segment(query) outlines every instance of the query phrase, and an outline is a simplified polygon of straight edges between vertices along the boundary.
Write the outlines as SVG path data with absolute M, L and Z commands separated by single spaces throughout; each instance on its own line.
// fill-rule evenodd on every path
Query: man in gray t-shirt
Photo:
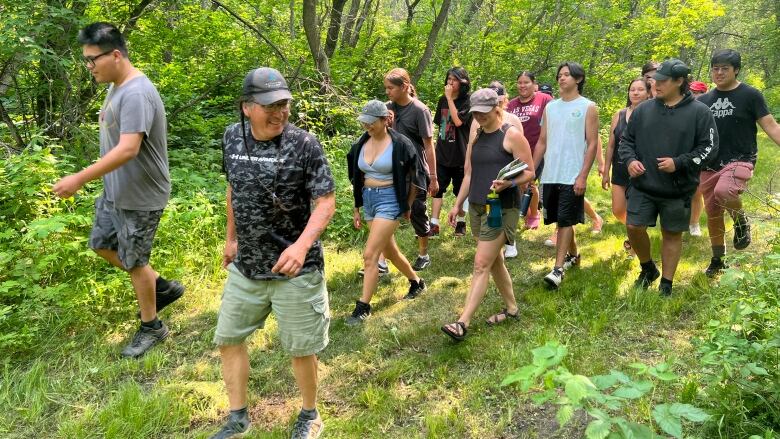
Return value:
M 138 357 L 168 336 L 168 328 L 157 317 L 157 312 L 179 298 L 185 291 L 180 282 L 164 280 L 149 264 L 153 240 L 162 212 L 168 201 L 171 187 L 168 167 L 166 118 L 164 106 L 157 90 L 147 77 L 130 63 L 124 38 L 115 26 L 100 22 L 87 26 L 79 32 L 78 41 L 82 44 L 83 60 L 97 82 L 111 84 L 100 112 L 100 159 L 83 170 L 63 178 L 53 186 L 52 191 L 58 196 L 65 198 L 73 196 L 85 183 L 103 177 L 104 193 L 96 201 L 96 215 L 88 244 L 94 251 L 113 265 L 129 272 L 140 308 L 141 327 L 121 353 L 127 357 Z

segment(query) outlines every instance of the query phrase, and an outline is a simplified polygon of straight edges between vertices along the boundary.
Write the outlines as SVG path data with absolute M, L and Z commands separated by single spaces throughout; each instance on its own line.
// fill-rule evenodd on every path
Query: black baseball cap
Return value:
M 662 80 L 673 79 L 683 77 L 687 77 L 691 71 L 685 63 L 680 60 L 675 58 L 671 58 L 662 63 L 654 75 L 654 80 Z
M 539 92 L 547 94 L 551 96 L 553 96 L 553 90 L 550 84 L 541 84 L 539 87 Z

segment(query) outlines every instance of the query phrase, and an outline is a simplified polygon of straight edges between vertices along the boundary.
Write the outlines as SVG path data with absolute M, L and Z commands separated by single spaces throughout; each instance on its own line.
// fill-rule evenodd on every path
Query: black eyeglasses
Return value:
M 113 52 L 116 49 L 111 49 L 109 50 L 94 56 L 82 56 L 82 59 L 84 63 L 93 68 L 95 67 L 95 61 L 100 58 Z

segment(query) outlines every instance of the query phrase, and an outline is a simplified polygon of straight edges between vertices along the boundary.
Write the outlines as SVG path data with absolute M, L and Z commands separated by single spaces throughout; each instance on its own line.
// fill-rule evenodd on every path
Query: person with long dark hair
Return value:
M 384 78 L 384 85 L 386 94 L 390 101 L 387 106 L 391 113 L 391 127 L 411 140 L 417 149 L 428 178 L 428 191 L 419 191 L 411 208 L 410 221 L 417 237 L 419 253 L 412 266 L 416 272 L 426 269 L 431 263 L 428 247 L 430 232 L 430 221 L 427 211 L 427 197 L 438 192 L 437 168 L 436 157 L 432 140 L 433 131 L 431 114 L 426 105 L 416 98 L 416 90 L 407 71 L 402 68 L 394 68 L 387 73 Z
M 370 230 L 363 255 L 364 263 L 363 290 L 353 312 L 347 319 L 347 325 L 362 324 L 371 314 L 370 300 L 376 291 L 379 274 L 377 263 L 381 253 L 409 279 L 410 287 L 404 299 L 415 299 L 425 288 L 425 283 L 415 272 L 396 244 L 394 235 L 402 217 L 408 219 L 417 192 L 426 190 L 424 172 L 420 166 L 416 148 L 407 137 L 387 127 L 388 110 L 383 102 L 371 100 L 363 108 L 358 118 L 365 132 L 353 146 L 347 156 L 348 174 L 353 186 L 353 194 L 355 202 L 353 224 L 355 228 L 361 228 L 360 207 L 364 209 L 364 218 Z
M 477 240 L 472 280 L 465 306 L 457 321 L 442 326 L 440 330 L 453 339 L 459 341 L 465 338 L 472 318 L 485 295 L 491 274 L 505 306 L 501 311 L 488 318 L 487 323 L 491 325 L 519 319 L 519 310 L 515 298 L 511 279 L 506 267 L 501 250 L 507 241 L 507 229 L 516 227 L 519 210 L 519 195 L 516 188 L 528 183 L 534 176 L 532 157 L 527 143 L 520 130 L 502 120 L 503 110 L 500 106 L 498 94 L 490 88 L 477 90 L 470 98 L 472 115 L 480 126 L 475 142 L 469 146 L 466 157 L 464 181 L 455 203 L 448 216 L 449 222 L 453 227 L 465 201 L 469 199 L 469 213 L 472 233 Z M 500 226 L 492 225 L 488 222 L 487 199 L 490 191 L 497 193 L 501 204 L 501 217 Z M 528 168 L 510 180 L 496 180 L 499 170 L 517 158 L 528 164 Z
M 535 149 L 541 130 L 541 123 L 545 106 L 554 99 L 550 95 L 536 91 L 536 79 L 534 73 L 527 71 L 522 71 L 517 78 L 517 86 L 518 96 L 509 101 L 507 111 L 519 117 L 524 129 L 525 136 L 529 143 L 532 153 Z M 529 207 L 524 221 L 526 228 L 533 230 L 538 228 L 541 218 L 538 207 L 539 203 L 539 190 L 535 182 L 530 182 L 531 196 Z M 544 164 L 543 160 L 536 170 L 537 179 L 541 174 Z
M 626 224 L 626 190 L 629 184 L 629 176 L 626 164 L 619 159 L 617 148 L 624 130 L 633 112 L 639 104 L 650 98 L 650 84 L 643 78 L 636 78 L 630 82 L 628 87 L 626 107 L 616 112 L 612 119 L 605 156 L 605 168 L 602 178 L 602 189 L 607 190 L 611 183 L 612 206 L 612 213 L 622 224 Z M 631 252 L 631 244 L 627 238 L 623 244 L 626 251 Z
M 463 177 L 466 149 L 471 121 L 471 115 L 469 111 L 470 81 L 467 71 L 461 67 L 454 67 L 449 69 L 445 80 L 444 95 L 439 98 L 436 111 L 433 117 L 433 123 L 439 127 L 439 133 L 436 144 L 436 158 L 438 185 L 438 192 L 433 196 L 431 222 L 431 237 L 439 236 L 440 231 L 439 218 L 443 201 L 443 197 L 451 183 L 454 197 L 459 193 Z M 464 236 L 466 229 L 465 215 L 461 215 L 456 219 L 455 236 Z

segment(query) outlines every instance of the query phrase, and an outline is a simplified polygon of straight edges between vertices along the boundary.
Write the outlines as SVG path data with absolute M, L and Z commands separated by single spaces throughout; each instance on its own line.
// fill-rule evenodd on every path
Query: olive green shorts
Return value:
M 519 219 L 519 208 L 502 208 L 502 227 L 498 228 L 490 227 L 487 222 L 487 216 L 486 205 L 470 203 L 469 212 L 470 223 L 473 236 L 480 241 L 492 241 L 496 239 L 502 231 L 505 233 L 506 243 L 511 244 L 515 242 L 516 232 Z
M 306 273 L 290 279 L 278 280 L 253 280 L 246 277 L 230 263 L 228 278 L 223 291 L 222 302 L 219 312 L 217 326 L 213 341 L 217 346 L 240 344 L 257 329 L 263 328 L 267 317 L 273 311 L 277 324 L 282 346 L 291 356 L 300 357 L 318 353 L 328 345 L 329 341 L 328 333 L 330 318 L 328 295 L 323 275 L 318 271 Z

